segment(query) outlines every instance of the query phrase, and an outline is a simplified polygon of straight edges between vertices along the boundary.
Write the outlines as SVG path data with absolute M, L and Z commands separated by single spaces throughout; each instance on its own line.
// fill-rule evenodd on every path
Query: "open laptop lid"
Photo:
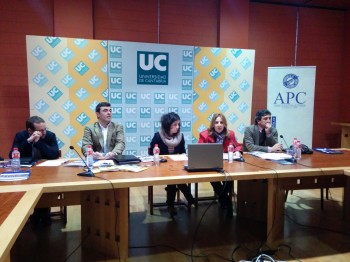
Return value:
M 189 144 L 187 152 L 188 156 L 188 164 L 184 168 L 188 171 L 221 171 L 223 168 L 223 148 L 222 144 L 210 143 L 201 143 L 197 144 Z

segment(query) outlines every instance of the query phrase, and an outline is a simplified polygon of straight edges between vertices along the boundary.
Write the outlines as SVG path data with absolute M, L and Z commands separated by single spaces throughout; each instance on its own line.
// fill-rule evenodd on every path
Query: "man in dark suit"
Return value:
M 37 116 L 31 116 L 26 122 L 26 130 L 21 131 L 16 134 L 9 155 L 10 159 L 12 156 L 12 152 L 13 148 L 17 147 L 20 153 L 20 157 L 31 157 L 35 160 L 44 159 L 57 159 L 59 156 L 59 150 L 55 133 L 51 132 L 47 130 L 45 121 L 41 117 Z
M 45 121 L 41 117 L 37 116 L 32 116 L 26 120 L 26 130 L 21 131 L 16 134 L 9 155 L 11 159 L 13 148 L 18 148 L 21 158 L 25 157 L 32 158 L 32 161 L 36 161 L 40 159 L 57 159 L 59 156 L 59 150 L 55 133 L 51 132 L 47 130 Z M 40 222 L 44 225 L 48 225 L 51 224 L 50 212 L 50 208 L 35 208 L 30 220 L 33 226 L 37 226 Z
M 256 113 L 255 120 L 255 124 L 250 126 L 246 127 L 244 134 L 243 143 L 243 151 L 254 151 L 271 152 L 275 152 L 282 151 L 283 147 L 278 141 L 278 134 L 277 129 L 271 126 L 271 112 L 265 109 L 264 110 L 260 110 Z
M 112 122 L 112 114 L 111 107 L 110 103 L 106 102 L 102 102 L 97 105 L 95 110 L 98 121 L 93 124 L 93 125 L 85 127 L 84 131 L 84 135 L 82 141 L 82 147 L 81 149 L 83 154 L 86 155 L 88 145 L 92 145 L 94 159 L 112 159 L 118 154 L 122 154 L 125 147 L 124 136 L 124 130 L 122 125 L 118 123 Z

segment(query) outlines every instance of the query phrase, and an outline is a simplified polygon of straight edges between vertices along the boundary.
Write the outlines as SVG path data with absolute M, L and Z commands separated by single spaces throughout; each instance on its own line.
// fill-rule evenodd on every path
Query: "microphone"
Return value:
M 286 145 L 286 149 L 289 148 L 289 147 L 286 141 L 283 136 L 284 135 L 280 135 L 280 139 L 281 137 Z
M 76 149 L 72 146 L 68 147 L 72 150 L 73 150 L 77 153 L 79 157 L 83 162 L 87 168 L 87 171 L 80 173 L 76 174 L 79 176 L 94 177 L 94 174 L 87 164 L 86 162 L 81 156 Z

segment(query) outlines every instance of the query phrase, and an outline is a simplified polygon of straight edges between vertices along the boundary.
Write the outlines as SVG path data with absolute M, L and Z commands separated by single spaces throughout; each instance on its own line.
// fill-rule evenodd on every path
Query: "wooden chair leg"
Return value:
M 198 183 L 195 183 L 195 198 L 194 196 L 195 200 L 195 208 L 198 208 Z
M 321 188 L 320 191 L 321 198 L 320 196 L 321 200 L 320 198 L 321 202 L 321 210 L 324 210 L 324 188 Z
M 65 226 L 67 223 L 67 206 L 64 206 L 63 209 L 64 215 L 63 220 Z
M 177 189 L 176 194 L 176 200 L 177 202 L 181 201 L 180 195 L 180 191 L 181 190 Z
M 153 186 L 148 186 L 148 203 L 150 214 L 151 215 L 153 215 Z
M 67 223 L 67 206 L 59 206 L 59 211 L 51 212 L 50 210 L 50 216 L 53 217 L 60 217 L 58 218 L 62 219 L 64 225 L 68 224 Z M 58 199 L 63 200 L 64 198 L 64 193 L 58 193 L 57 198 Z
M 206 201 L 215 200 L 216 198 L 215 192 L 213 190 L 213 196 L 201 197 L 200 198 L 198 193 L 199 191 L 199 184 L 197 183 L 195 183 L 195 197 L 194 195 L 195 201 L 195 205 L 196 209 L 198 206 L 198 202 L 201 201 Z
M 287 201 L 289 190 L 285 190 L 285 203 Z

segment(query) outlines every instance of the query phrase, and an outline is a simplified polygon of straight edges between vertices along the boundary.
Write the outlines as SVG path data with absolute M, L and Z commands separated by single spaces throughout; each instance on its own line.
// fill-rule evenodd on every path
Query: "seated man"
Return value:
M 31 157 L 35 161 L 41 159 L 57 159 L 59 156 L 59 150 L 55 133 L 51 132 L 47 130 L 45 121 L 41 117 L 37 116 L 31 116 L 26 122 L 26 130 L 21 131 L 16 134 L 9 155 L 10 159 L 12 156 L 12 152 L 13 148 L 17 147 L 20 153 L 21 158 L 24 157 Z M 51 224 L 50 212 L 50 208 L 35 208 L 33 213 L 30 219 L 33 225 L 37 225 L 41 222 L 42 224 L 47 225 Z
M 282 144 L 278 143 L 278 134 L 277 129 L 271 126 L 271 112 L 265 109 L 264 110 L 260 110 L 256 113 L 254 125 L 246 127 L 244 134 L 243 143 L 243 151 L 254 151 L 271 152 L 275 152 L 282 151 L 283 147 Z
M 122 154 L 125 147 L 124 136 L 124 130 L 122 125 L 114 122 L 112 122 L 112 114 L 111 107 L 110 103 L 106 102 L 102 102 L 97 105 L 95 110 L 98 121 L 93 124 L 93 125 L 85 127 L 84 131 L 84 135 L 82 141 L 82 153 L 86 156 L 88 144 L 92 146 L 94 159 L 112 159 L 118 154 Z

